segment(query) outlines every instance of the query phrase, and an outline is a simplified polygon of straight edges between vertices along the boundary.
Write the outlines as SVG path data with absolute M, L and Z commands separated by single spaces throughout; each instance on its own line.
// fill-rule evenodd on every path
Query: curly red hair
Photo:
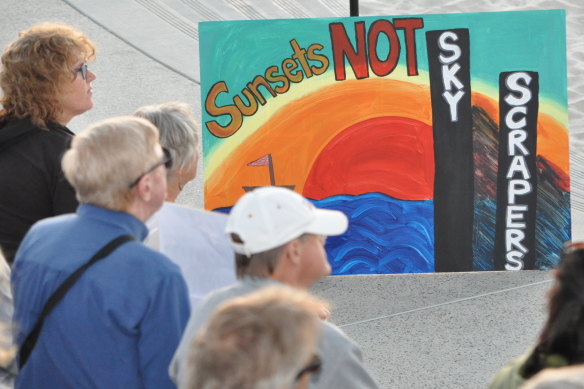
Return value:
M 30 117 L 33 123 L 45 129 L 48 122 L 56 122 L 62 111 L 58 96 L 66 82 L 70 82 L 75 79 L 76 73 L 72 68 L 79 60 L 81 56 L 87 62 L 95 57 L 95 45 L 82 33 L 67 25 L 54 23 L 42 23 L 20 32 L 18 38 L 6 47 L 1 58 L 2 66 L 0 73 L 0 87 L 4 93 L 0 101 L 3 109 L 0 113 L 0 119 Z

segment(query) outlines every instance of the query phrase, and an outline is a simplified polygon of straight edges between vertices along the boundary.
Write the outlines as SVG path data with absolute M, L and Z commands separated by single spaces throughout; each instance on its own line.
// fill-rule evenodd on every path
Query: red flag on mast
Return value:
M 269 185 L 273 186 L 277 186 L 284 187 L 294 190 L 295 185 L 276 185 L 275 180 L 274 170 L 271 153 L 269 153 L 247 164 L 247 166 L 268 166 L 269 169 L 270 183 Z M 243 186 L 243 189 L 248 192 L 260 186 Z
M 270 161 L 271 154 L 266 154 L 260 158 L 249 163 L 248 162 L 248 166 L 269 166 L 270 164 L 269 159 Z

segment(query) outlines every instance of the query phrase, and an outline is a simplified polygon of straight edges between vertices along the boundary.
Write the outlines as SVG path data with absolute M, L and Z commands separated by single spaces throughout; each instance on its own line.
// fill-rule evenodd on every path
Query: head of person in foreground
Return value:
M 300 195 L 288 189 L 277 187 L 261 187 L 243 195 L 231 210 L 225 230 L 235 252 L 237 277 L 269 278 L 282 283 L 301 288 L 309 288 L 322 277 L 330 274 L 331 268 L 328 262 L 324 247 L 327 236 L 340 235 L 348 229 L 348 218 L 340 211 L 316 208 L 313 204 Z
M 319 334 L 319 312 L 326 303 L 304 291 L 283 286 L 271 286 L 242 297 L 233 299 L 219 306 L 205 326 L 194 339 L 190 352 L 187 389 L 295 389 L 306 388 L 309 381 L 318 379 L 321 363 L 316 354 L 316 344 Z
M 200 150 L 200 146 L 197 123 L 188 105 L 181 102 L 169 102 L 161 104 L 142 106 L 133 115 L 149 120 L 158 128 L 160 136 L 160 144 L 169 151 L 173 160 L 173 166 L 168 171 L 168 192 L 167 201 L 174 202 L 186 184 L 193 180 L 196 176 Z
M 129 213 L 144 222 L 161 207 L 166 197 L 166 170 L 172 163 L 170 156 L 160 145 L 158 131 L 154 125 L 145 119 L 130 116 L 111 118 L 95 123 L 74 138 L 70 149 L 65 153 L 62 163 L 65 176 L 75 189 L 79 202 L 111 210 Z

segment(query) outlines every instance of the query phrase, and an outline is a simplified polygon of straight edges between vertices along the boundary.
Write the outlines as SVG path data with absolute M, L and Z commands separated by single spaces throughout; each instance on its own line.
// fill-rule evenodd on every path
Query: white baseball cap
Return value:
M 348 228 L 348 219 L 344 213 L 334 210 L 321 209 L 317 208 L 305 198 L 289 189 L 278 187 L 269 186 L 256 189 L 243 195 L 232 209 L 227 221 L 225 232 L 235 252 L 248 256 L 275 248 L 285 244 L 307 233 L 330 236 L 343 234 Z M 237 234 L 243 243 L 234 242 L 231 236 L 232 233 Z

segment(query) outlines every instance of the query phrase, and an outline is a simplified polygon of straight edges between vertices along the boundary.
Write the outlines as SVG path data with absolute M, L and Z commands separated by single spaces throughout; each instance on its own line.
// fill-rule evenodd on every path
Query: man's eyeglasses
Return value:
M 162 165 L 164 165 L 167 170 L 171 168 L 172 166 L 172 158 L 170 152 L 167 148 L 163 147 L 162 148 L 163 154 L 164 154 L 162 159 L 161 161 L 157 163 L 145 172 L 139 176 L 136 180 L 132 182 L 129 186 L 130 189 L 137 185 L 140 180 L 147 174 L 153 171 L 157 168 Z
M 80 72 L 83 79 L 84 80 L 88 79 L 87 78 L 88 72 L 88 67 L 86 63 L 85 63 L 80 66 L 80 67 L 73 69 L 76 72 Z
M 295 382 L 300 381 L 305 374 L 311 374 L 311 378 L 312 382 L 317 382 L 319 374 L 322 368 L 322 362 L 318 355 L 315 354 L 309 363 L 303 368 L 298 372 L 295 378 Z

